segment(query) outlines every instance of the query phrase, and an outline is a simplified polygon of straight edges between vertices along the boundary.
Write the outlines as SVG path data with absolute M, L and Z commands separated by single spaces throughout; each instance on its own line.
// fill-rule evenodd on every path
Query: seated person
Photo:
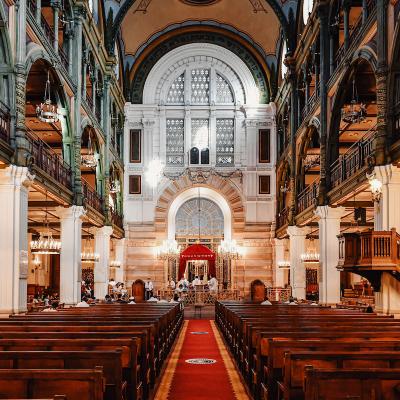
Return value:
M 179 303 L 181 300 L 178 294 L 176 292 L 173 297 L 170 301 L 170 303 Z
M 43 309 L 42 311 L 45 312 L 56 312 L 59 305 L 59 302 L 57 301 L 53 301 L 51 305 L 51 307 Z
M 129 300 L 128 304 L 137 304 L 135 303 L 135 299 L 132 295 L 130 298 L 129 296 Z
M 120 292 L 117 297 L 116 303 L 125 303 L 126 305 L 126 301 L 122 298 L 122 294 Z
M 201 285 L 202 283 L 198 276 L 195 276 L 195 278 L 192 282 L 192 286 L 194 287 L 198 285 Z
M 108 293 L 105 297 L 105 303 L 112 303 L 113 301 L 110 295 Z
M 156 297 L 152 296 L 146 301 L 149 302 L 158 302 L 158 299 Z

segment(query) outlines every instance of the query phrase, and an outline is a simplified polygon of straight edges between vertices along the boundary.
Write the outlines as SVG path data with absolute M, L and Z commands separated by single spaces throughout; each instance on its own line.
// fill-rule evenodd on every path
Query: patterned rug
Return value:
M 195 400 L 202 399 L 225 400 L 249 400 L 244 387 L 213 321 L 205 320 L 188 320 L 185 324 L 169 360 L 154 400 Z M 192 334 L 196 332 L 208 332 L 208 334 Z

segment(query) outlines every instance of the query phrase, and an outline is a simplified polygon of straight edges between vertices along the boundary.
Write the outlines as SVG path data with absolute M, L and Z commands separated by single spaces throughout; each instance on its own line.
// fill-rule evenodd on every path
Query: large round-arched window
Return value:
M 303 0 L 303 20 L 305 26 L 312 11 L 314 1 L 312 0 Z

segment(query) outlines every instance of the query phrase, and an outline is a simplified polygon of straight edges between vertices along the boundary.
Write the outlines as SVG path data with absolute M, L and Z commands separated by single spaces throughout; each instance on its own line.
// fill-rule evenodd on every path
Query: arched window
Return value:
M 303 19 L 304 25 L 306 25 L 313 8 L 313 0 L 303 0 Z

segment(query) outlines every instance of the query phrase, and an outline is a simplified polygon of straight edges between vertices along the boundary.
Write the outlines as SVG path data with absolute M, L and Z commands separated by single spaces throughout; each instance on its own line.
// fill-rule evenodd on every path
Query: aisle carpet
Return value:
M 203 399 L 226 400 L 248 400 L 249 398 L 218 331 L 213 321 L 203 320 L 188 320 L 185 324 L 169 360 L 154 400 L 192 400 Z M 193 360 L 194 364 L 188 363 L 187 360 Z M 205 362 L 205 364 L 195 364 L 198 362 Z

